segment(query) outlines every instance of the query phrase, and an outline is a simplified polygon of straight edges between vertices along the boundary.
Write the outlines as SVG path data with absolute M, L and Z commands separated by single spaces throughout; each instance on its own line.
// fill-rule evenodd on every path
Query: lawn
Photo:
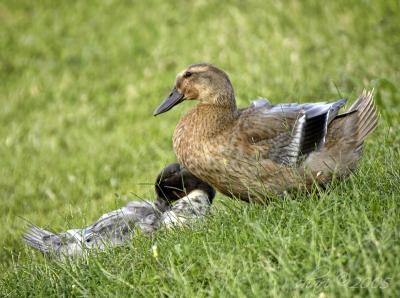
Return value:
M 0 2 L 0 270 L 0 297 L 44 296 L 149 297 L 153 296 L 216 297 L 304 296 L 311 297 L 397 296 L 400 291 L 400 14 L 400 1 L 151 1 L 7 1 Z M 152 237 L 139 236 L 126 246 L 87 257 L 62 263 L 51 260 L 25 247 L 21 240 L 27 221 L 58 231 L 88 224 L 104 213 L 138 198 L 154 198 L 153 182 L 159 170 L 175 160 L 171 139 L 175 125 L 192 104 L 181 104 L 169 113 L 153 118 L 152 112 L 171 89 L 176 74 L 190 64 L 198 62 L 214 63 L 228 72 L 235 88 L 239 106 L 246 106 L 254 97 L 263 96 L 274 102 L 332 100 L 343 97 L 353 101 L 364 88 L 375 88 L 375 98 L 381 116 L 378 128 L 366 143 L 364 155 L 359 171 L 344 183 L 334 183 L 327 191 L 273 201 L 268 206 L 251 205 L 230 200 L 218 194 L 209 220 L 189 228 L 161 231 Z M 156 258 L 151 251 L 155 244 L 159 252 Z

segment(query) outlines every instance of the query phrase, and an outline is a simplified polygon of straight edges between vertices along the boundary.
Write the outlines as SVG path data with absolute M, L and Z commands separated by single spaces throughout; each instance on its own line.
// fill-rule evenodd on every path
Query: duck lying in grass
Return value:
M 341 178 L 349 175 L 356 167 L 361 156 L 364 140 L 373 131 L 377 124 L 377 115 L 374 105 L 372 92 L 364 92 L 344 114 L 338 114 L 339 109 L 346 105 L 346 100 L 342 99 L 331 103 L 281 104 L 273 105 L 266 101 L 257 101 L 248 108 L 237 109 L 234 90 L 228 76 L 225 72 L 210 64 L 196 64 L 190 66 L 177 76 L 173 91 L 156 110 L 154 116 L 163 113 L 185 100 L 199 100 L 199 104 L 187 113 L 178 124 L 173 135 L 173 146 L 179 162 L 195 175 L 208 183 L 225 195 L 248 201 L 265 201 L 270 194 L 281 194 L 291 190 L 308 189 L 315 183 L 325 185 L 335 177 Z
M 56 234 L 32 225 L 23 238 L 28 245 L 44 253 L 59 256 L 70 256 L 81 255 L 87 249 L 103 249 L 107 247 L 120 245 L 129 240 L 137 229 L 146 234 L 150 234 L 163 226 L 170 227 L 174 225 L 183 225 L 204 217 L 207 213 L 215 195 L 214 189 L 206 183 L 202 181 L 176 163 L 168 166 L 161 171 L 156 180 L 155 189 L 157 197 L 156 202 L 144 201 L 136 201 L 128 203 L 125 207 L 105 214 L 93 224 L 83 229 L 74 229 Z

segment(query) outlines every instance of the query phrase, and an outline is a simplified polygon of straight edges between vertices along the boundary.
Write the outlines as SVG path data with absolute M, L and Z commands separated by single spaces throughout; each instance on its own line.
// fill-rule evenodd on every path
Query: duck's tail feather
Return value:
M 316 176 L 318 176 L 318 181 L 323 183 L 328 182 L 334 174 L 339 177 L 343 177 L 347 175 L 356 168 L 359 160 L 362 154 L 362 150 L 363 144 L 367 136 L 376 128 L 378 119 L 376 110 L 373 99 L 373 91 L 364 91 L 346 113 L 336 116 L 328 127 L 326 138 L 326 142 L 320 151 L 315 152 L 311 154 L 305 163 L 306 167 Z
M 51 236 L 55 236 L 56 235 L 46 230 L 40 228 L 32 224 L 31 223 L 28 230 L 22 237 L 25 243 L 30 246 L 44 253 L 49 253 L 51 249 L 50 248 L 48 244 L 43 240 Z
M 356 101 L 350 108 L 349 112 L 357 111 L 358 112 L 357 135 L 357 145 L 356 150 L 360 150 L 366 137 L 376 128 L 378 121 L 378 117 L 375 106 L 373 98 L 373 90 L 369 91 L 364 90 L 360 97 Z
M 85 233 L 86 229 L 74 229 L 64 232 L 57 234 L 48 231 L 40 228 L 34 225 L 30 224 L 27 232 L 22 237 L 25 243 L 33 248 L 38 250 L 45 254 L 54 255 L 61 257 L 68 256 L 82 255 L 85 246 L 83 237 L 83 233 Z

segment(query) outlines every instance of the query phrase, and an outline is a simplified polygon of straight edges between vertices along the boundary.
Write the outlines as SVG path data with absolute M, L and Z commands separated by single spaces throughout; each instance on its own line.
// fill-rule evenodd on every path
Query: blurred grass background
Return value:
M 4 273 L 0 288 L 4 295 L 23 296 L 33 293 L 44 296 L 65 294 L 106 296 L 113 295 L 227 296 L 278 295 L 294 291 L 299 295 L 391 295 L 399 291 L 399 211 L 400 39 L 400 6 L 399 1 L 133 1 L 4 1 L 0 3 L 0 239 L 0 259 Z M 376 100 L 382 117 L 377 131 L 367 142 L 364 161 L 357 176 L 318 198 L 314 195 L 306 200 L 279 202 L 268 207 L 250 206 L 218 197 L 214 217 L 196 229 L 162 234 L 154 239 L 141 238 L 125 250 L 106 253 L 100 257 L 60 266 L 26 250 L 20 240 L 26 225 L 25 219 L 57 230 L 85 225 L 98 218 L 101 214 L 138 197 L 153 198 L 152 184 L 159 170 L 175 159 L 172 149 L 171 138 L 175 125 L 191 104 L 179 105 L 173 112 L 154 118 L 151 113 L 172 87 L 176 73 L 191 63 L 212 62 L 228 72 L 235 87 L 239 105 L 244 106 L 259 95 L 276 102 L 329 100 L 344 97 L 354 100 L 363 88 L 375 88 Z M 388 282 L 387 287 L 346 287 L 336 277 L 345 271 L 352 282 L 378 280 Z M 149 249 L 155 242 L 167 252 L 157 263 L 149 254 Z M 308 285 L 303 283 L 309 276 L 327 283 Z M 340 250 L 340 256 L 332 252 L 331 248 Z M 315 274 L 315 268 L 323 268 L 322 273 Z

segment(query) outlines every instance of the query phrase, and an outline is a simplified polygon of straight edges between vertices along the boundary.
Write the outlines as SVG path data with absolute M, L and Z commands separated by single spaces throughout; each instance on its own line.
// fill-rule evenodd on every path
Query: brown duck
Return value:
M 176 127 L 173 138 L 173 146 L 179 162 L 195 175 L 208 183 L 227 196 L 239 198 L 246 201 L 264 201 L 272 194 L 282 194 L 291 190 L 309 189 L 314 183 L 325 185 L 335 177 L 341 178 L 347 176 L 355 169 L 362 154 L 362 149 L 365 138 L 373 131 L 377 124 L 377 114 L 374 105 L 372 92 L 364 92 L 344 114 L 338 114 L 339 109 L 347 103 L 344 99 L 330 103 L 281 104 L 273 105 L 265 100 L 255 101 L 249 108 L 237 109 L 233 87 L 227 74 L 219 68 L 209 64 L 196 64 L 190 66 L 177 76 L 175 86 L 171 93 L 155 111 L 154 116 L 163 113 L 185 100 L 200 100 L 198 104 L 184 116 Z

